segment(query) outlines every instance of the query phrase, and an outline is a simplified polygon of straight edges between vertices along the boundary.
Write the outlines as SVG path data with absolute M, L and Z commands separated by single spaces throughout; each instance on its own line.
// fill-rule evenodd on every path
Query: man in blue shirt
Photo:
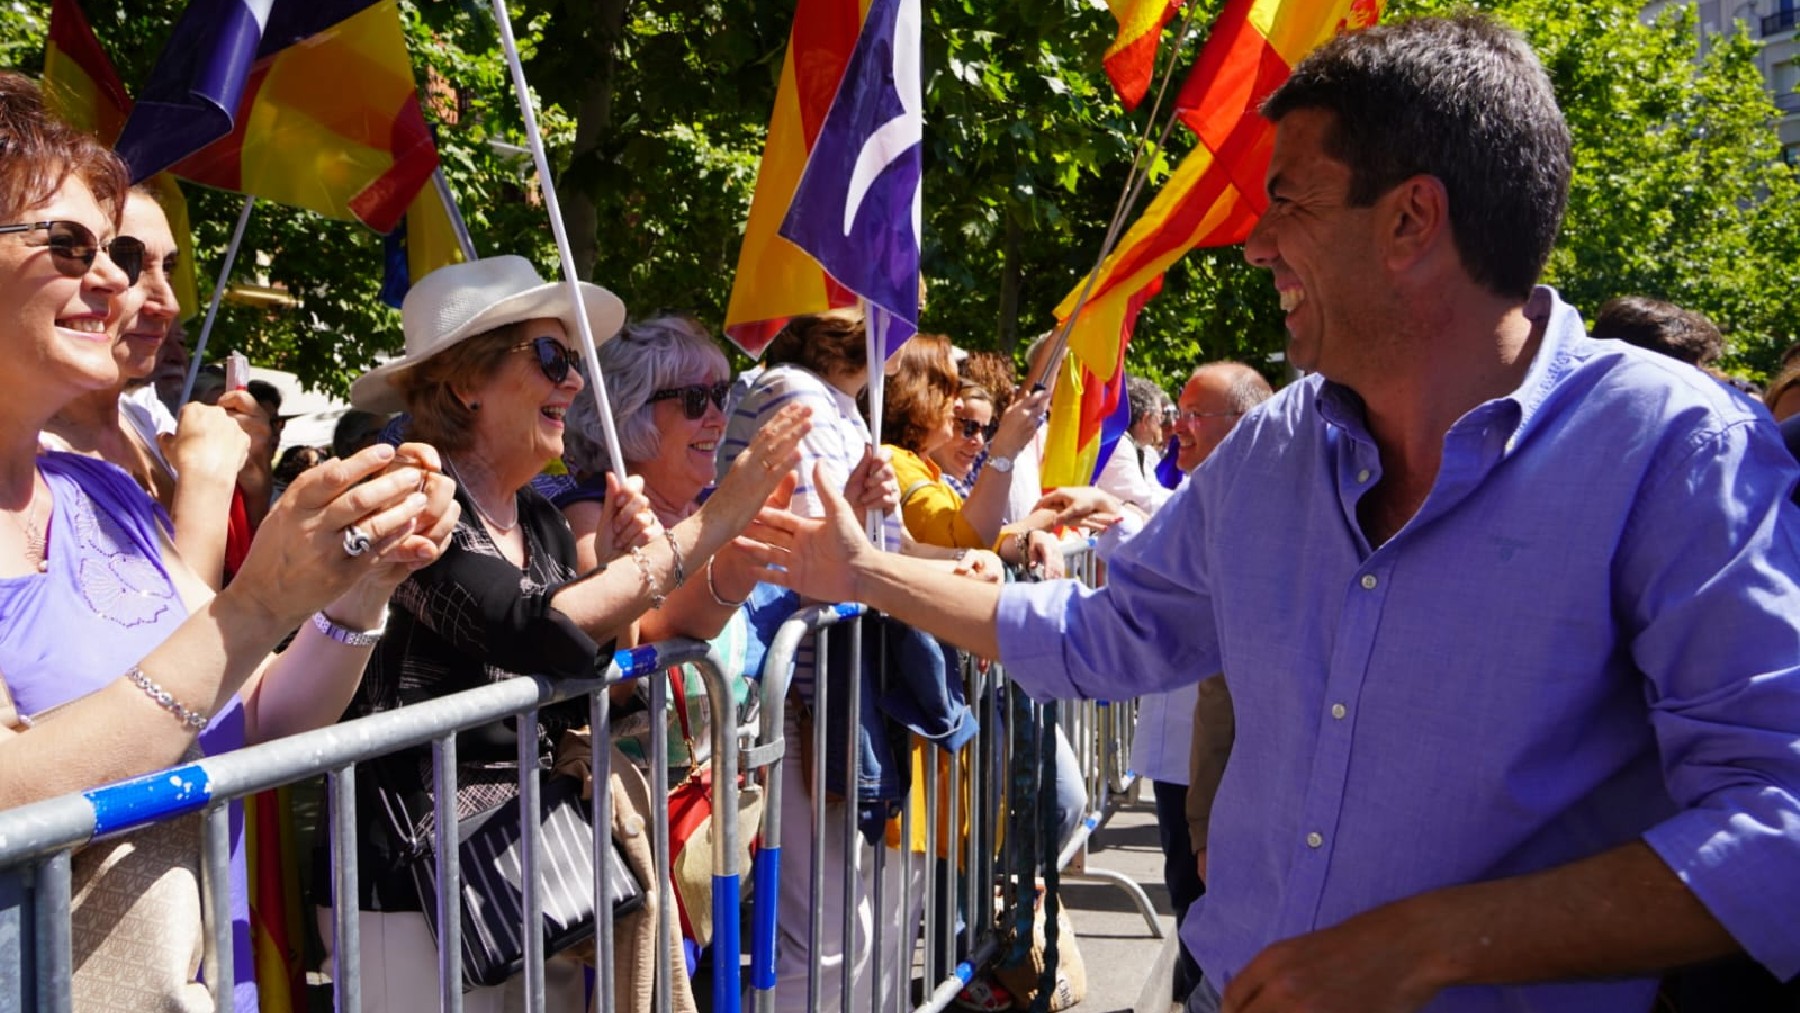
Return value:
M 1544 70 L 1519 36 L 1477 16 L 1406 21 L 1335 39 L 1305 60 L 1263 108 L 1278 129 L 1267 181 L 1270 202 L 1245 251 L 1271 273 L 1287 315 L 1289 362 L 1313 374 L 1249 414 L 1111 565 L 1104 589 L 1059 582 L 1000 589 L 961 584 L 870 548 L 839 500 L 817 521 L 766 513 L 759 529 L 768 576 L 819 598 L 861 600 L 1004 663 L 1034 695 L 1122 697 L 1225 672 L 1237 719 L 1236 745 L 1212 812 L 1207 891 L 1182 933 L 1230 1013 L 1301 1010 L 1646 1011 L 1660 970 L 1743 950 L 1783 979 L 1800 968 L 1800 519 L 1787 499 L 1797 472 L 1768 419 L 1699 372 L 1624 344 L 1587 339 L 1576 312 L 1537 282 L 1560 223 L 1570 175 L 1569 136 Z

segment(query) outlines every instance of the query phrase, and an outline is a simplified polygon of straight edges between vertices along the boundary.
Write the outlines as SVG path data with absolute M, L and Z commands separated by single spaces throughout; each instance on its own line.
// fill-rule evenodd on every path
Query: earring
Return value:
M 478 411 L 480 407 L 480 401 L 471 401 L 466 406 L 469 411 Z

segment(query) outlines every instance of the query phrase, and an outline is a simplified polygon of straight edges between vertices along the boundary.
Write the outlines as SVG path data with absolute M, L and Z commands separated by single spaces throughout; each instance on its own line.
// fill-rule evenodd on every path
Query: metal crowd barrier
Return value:
M 675 641 L 618 652 L 605 672 L 592 679 L 519 678 L 239 750 L 127 781 L 0 812 L 0 1013 L 71 1011 L 70 856 L 80 846 L 189 813 L 201 812 L 207 939 L 204 974 L 219 1010 L 230 1010 L 233 992 L 232 919 L 228 883 L 230 801 L 320 774 L 329 780 L 335 1008 L 348 1013 L 361 1009 L 355 764 L 402 748 L 432 743 L 436 804 L 435 847 L 438 883 L 460 883 L 456 807 L 456 733 L 510 717 L 535 727 L 540 707 L 588 696 L 596 828 L 610 828 L 610 753 L 608 687 L 694 662 L 706 683 L 712 715 L 712 768 L 716 813 L 737 812 L 738 726 L 733 698 L 715 653 L 707 643 Z M 736 820 L 713 820 L 713 915 L 715 955 L 711 1010 L 737 1013 L 739 917 Z M 670 1004 L 669 922 L 673 917 L 666 807 L 658 807 L 653 832 L 657 888 L 665 892 L 657 928 L 656 1010 L 666 1013 Z M 454 890 L 439 890 L 437 913 L 441 1009 L 461 1013 L 461 917 Z M 527 889 L 521 919 L 527 1008 L 535 1013 L 546 1008 L 541 897 Z M 613 928 L 607 875 L 595 875 L 597 923 L 596 996 L 609 1009 L 613 992 Z M 541 774 L 537 736 L 519 735 L 519 812 L 537 812 Z M 652 800 L 668 797 L 666 720 L 651 720 Z M 520 859 L 524 881 L 538 883 L 538 821 L 521 820 Z M 651 714 L 664 714 L 668 679 L 650 679 Z M 608 832 L 593 834 L 593 868 L 604 871 L 610 844 Z
M 1001 886 L 1009 877 L 1029 885 L 1038 874 L 1115 884 L 1126 891 L 1157 939 L 1164 933 L 1144 889 L 1123 874 L 1086 865 L 1088 838 L 1105 816 L 1111 792 L 1132 787 L 1126 766 L 1136 702 L 1076 701 L 1047 705 L 1011 700 L 1013 690 L 1002 666 L 963 658 L 964 698 L 977 713 L 981 732 L 940 774 L 940 751 L 927 745 L 922 767 L 926 851 L 914 854 L 913 806 L 901 807 L 899 848 L 866 845 L 857 830 L 853 805 L 835 804 L 838 820 L 830 820 L 825 790 L 811 792 L 808 819 L 810 904 L 803 910 L 781 910 L 783 819 L 784 773 L 797 757 L 788 751 L 787 694 L 798 656 L 810 638 L 814 656 L 812 711 L 826 715 L 830 694 L 848 691 L 847 715 L 860 713 L 861 678 L 833 679 L 827 667 L 827 646 L 833 636 L 863 637 L 860 605 L 822 605 L 803 609 L 778 629 L 762 671 L 760 744 L 745 752 L 744 770 L 761 772 L 766 802 L 754 877 L 750 989 L 755 1013 L 780 1010 L 937 1013 L 1000 954 L 1014 924 L 1029 932 L 1035 889 Z M 1008 773 L 1025 727 L 1040 729 L 1038 762 L 1048 778 L 1058 727 L 1067 729 L 1088 800 L 1076 831 L 1054 854 L 1033 851 L 1028 862 L 1016 858 L 1020 834 L 1041 837 L 1038 826 L 1006 825 Z M 842 842 L 842 905 L 827 911 L 824 845 L 832 838 Z M 1071 576 L 1097 586 L 1103 574 L 1089 541 L 1066 544 Z M 779 983 L 778 953 L 783 937 L 804 955 L 805 979 Z M 826 724 L 817 719 L 812 728 L 810 785 L 825 784 Z M 856 750 L 846 748 L 844 784 L 856 785 Z M 915 1006 L 907 995 L 915 972 L 925 984 L 924 1001 Z M 836 945 L 821 952 L 829 922 L 839 927 Z M 899 897 L 890 896 L 889 865 L 898 865 Z M 865 944 L 859 928 L 866 917 L 870 926 Z M 913 862 L 922 862 L 922 875 L 911 875 Z M 1046 784 L 1040 801 L 1047 805 L 1052 794 Z

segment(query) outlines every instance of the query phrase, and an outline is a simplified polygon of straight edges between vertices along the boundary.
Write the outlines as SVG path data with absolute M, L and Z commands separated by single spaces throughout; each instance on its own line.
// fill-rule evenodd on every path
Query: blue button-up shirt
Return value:
M 1472 409 L 1446 433 L 1438 479 L 1418 514 L 1386 544 L 1372 549 L 1358 525 L 1357 501 L 1381 478 L 1381 461 L 1355 393 L 1312 376 L 1251 413 L 1112 563 L 1105 588 L 1087 591 L 1070 582 L 1007 587 L 998 612 L 1002 657 L 1012 675 L 1037 696 L 1114 698 L 1166 689 L 1224 669 L 1238 719 L 1234 751 L 1213 811 L 1208 890 L 1183 934 L 1207 975 L 1222 986 L 1265 946 L 1426 890 L 1552 868 L 1642 837 L 1751 954 L 1784 978 L 1800 971 L 1800 555 L 1800 519 L 1788 501 L 1796 470 L 1764 412 L 1698 371 L 1614 341 L 1588 340 L 1576 312 L 1541 288 L 1526 307 L 1546 335 L 1520 389 Z M 1647 1010 L 1654 983 L 1631 981 L 1449 990 L 1430 1010 Z

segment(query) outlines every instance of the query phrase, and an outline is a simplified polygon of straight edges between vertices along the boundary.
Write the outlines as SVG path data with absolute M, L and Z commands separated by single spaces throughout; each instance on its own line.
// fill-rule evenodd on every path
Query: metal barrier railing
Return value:
M 609 687 L 688 662 L 696 665 L 705 682 L 712 713 L 712 767 L 716 812 L 737 811 L 738 728 L 733 698 L 715 653 L 707 643 L 676 641 L 618 652 L 606 672 L 589 680 L 518 678 L 220 755 L 123 782 L 0 812 L 0 1013 L 71 1010 L 70 855 L 83 845 L 187 814 L 201 812 L 207 940 L 204 975 L 219 1009 L 229 1009 L 232 995 L 231 911 L 226 889 L 229 842 L 228 802 L 324 773 L 329 780 L 333 918 L 333 981 L 336 1010 L 354 1012 L 361 1007 L 355 764 L 402 749 L 432 743 L 436 817 L 434 837 L 437 883 L 460 883 L 456 809 L 456 733 L 508 718 L 535 728 L 539 708 L 587 696 L 591 728 L 608 728 Z M 740 1003 L 736 967 L 739 920 L 736 822 L 718 818 L 713 832 L 713 920 L 717 952 L 735 957 L 715 960 L 712 1010 L 736 1013 Z M 441 889 L 437 899 L 440 1008 L 461 1011 L 461 917 L 454 890 Z M 521 924 L 526 950 L 524 974 L 527 1009 L 541 1012 L 545 1002 L 541 898 L 536 890 L 525 890 Z M 597 996 L 612 996 L 612 902 L 607 875 L 595 875 Z M 541 774 L 537 736 L 519 735 L 519 812 L 537 812 Z M 594 733 L 591 754 L 596 824 L 610 827 L 610 738 Z M 659 906 L 655 1000 L 658 1011 L 669 1009 L 669 931 L 672 897 Z M 652 799 L 668 797 L 666 722 L 651 722 Z M 653 819 L 656 883 L 645 889 L 670 889 L 667 809 Z M 538 821 L 521 819 L 519 848 L 524 882 L 538 883 Z M 668 680 L 649 680 L 652 714 L 663 714 Z M 610 834 L 593 834 L 593 868 L 605 870 Z
M 814 720 L 808 768 L 787 750 L 798 726 L 786 703 L 796 660 L 812 642 L 815 714 L 825 715 L 833 685 L 826 656 L 832 635 L 848 636 L 859 659 L 866 610 L 854 604 L 805 607 L 777 630 L 763 669 L 759 734 L 740 754 L 734 697 L 710 645 L 682 640 L 619 652 L 605 673 L 582 680 L 515 679 L 217 756 L 129 781 L 0 812 L 0 1013 L 71 1010 L 70 854 L 87 843 L 195 812 L 202 814 L 207 926 L 205 977 L 221 1010 L 232 997 L 231 912 L 224 871 L 229 858 L 228 802 L 323 773 L 328 778 L 334 999 L 338 1011 L 357 1011 L 361 993 L 355 764 L 427 742 L 432 745 L 436 882 L 461 882 L 456 837 L 457 733 L 507 718 L 535 727 L 539 708 L 586 696 L 591 729 L 609 728 L 611 686 L 693 662 L 702 674 L 710 703 L 714 792 L 711 1010 L 737 1013 L 742 995 L 737 819 L 738 774 L 759 775 L 765 793 L 760 849 L 754 857 L 748 985 L 756 1013 L 826 1008 L 826 972 L 835 970 L 839 1009 L 902 1011 L 916 967 L 927 985 L 918 1013 L 941 1011 L 998 953 L 1019 921 L 1029 933 L 1035 875 L 1108 882 L 1125 889 L 1158 939 L 1164 932 L 1142 887 L 1119 873 L 1087 866 L 1088 839 L 1106 814 L 1110 795 L 1132 787 L 1126 766 L 1136 702 L 1070 701 L 1046 706 L 1017 699 L 1002 666 L 965 658 L 959 670 L 966 700 L 979 716 L 980 733 L 949 763 L 940 765 L 939 749 L 923 747 L 924 851 L 916 854 L 913 798 L 901 804 L 897 850 L 879 842 L 866 857 L 853 804 L 842 805 L 839 825 L 827 825 L 827 721 Z M 1039 826 L 1007 826 L 1008 778 L 1025 740 L 1043 751 L 1029 759 L 1050 779 L 1057 736 L 1066 731 L 1088 802 L 1069 840 L 1042 845 Z M 667 1013 L 672 993 L 669 944 L 672 907 L 667 808 L 659 806 L 651 823 L 659 904 L 655 961 L 655 1009 Z M 462 1010 L 461 926 L 455 890 L 441 889 L 436 900 L 440 1005 L 446 1011 Z M 814 904 L 783 912 L 784 805 L 806 801 L 803 879 Z M 611 737 L 593 734 L 593 868 L 603 870 L 609 848 Z M 527 1009 L 545 1008 L 541 898 L 527 889 L 520 919 L 527 953 L 523 975 Z M 595 875 L 597 993 L 604 1009 L 613 994 L 614 936 L 607 876 Z M 541 774 L 536 736 L 520 735 L 519 812 L 537 812 Z M 667 723 L 652 719 L 648 752 L 653 801 L 669 797 Z M 1104 578 L 1090 541 L 1065 545 L 1071 575 L 1093 586 Z M 538 822 L 526 819 L 519 830 L 523 879 L 538 883 Z M 835 833 L 840 911 L 827 912 L 827 849 Z M 845 730 L 843 782 L 855 794 L 858 752 L 854 728 Z M 650 714 L 665 714 L 669 679 L 649 680 Z M 783 941 L 796 949 L 799 979 L 780 984 Z M 846 678 L 846 715 L 862 713 L 861 678 Z M 828 916 L 839 930 L 835 956 L 825 934 Z M 1030 863 L 1013 853 L 1030 838 Z

